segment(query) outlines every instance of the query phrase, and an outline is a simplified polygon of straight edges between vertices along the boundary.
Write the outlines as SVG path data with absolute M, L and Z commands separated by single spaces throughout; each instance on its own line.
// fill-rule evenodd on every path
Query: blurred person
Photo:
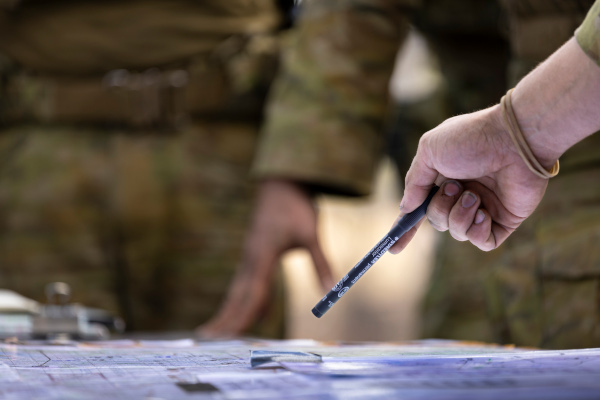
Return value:
M 313 192 L 324 192 L 351 195 L 363 195 L 369 193 L 372 174 L 383 147 L 382 118 L 385 113 L 387 86 L 394 55 L 406 32 L 407 14 L 415 4 L 387 1 L 332 2 L 304 2 L 305 9 L 295 31 L 289 35 L 284 58 L 284 69 L 277 81 L 271 99 L 269 117 L 255 170 L 265 179 L 253 226 L 269 232 L 269 221 L 280 221 L 278 235 L 255 245 L 252 250 L 263 263 L 247 264 L 221 312 L 203 331 L 212 333 L 240 331 L 264 302 L 263 292 L 267 279 L 252 286 L 244 284 L 243 278 L 257 272 L 268 278 L 275 269 L 273 262 L 286 248 L 315 246 L 316 236 L 300 237 L 301 225 L 284 223 L 297 205 L 304 204 L 307 209 Z M 439 253 L 436 271 L 443 271 L 442 279 L 438 276 L 434 279 L 431 291 L 437 298 L 430 300 L 427 313 L 437 313 L 430 320 L 428 331 L 454 338 L 487 340 L 545 347 L 581 347 L 594 340 L 585 327 L 589 325 L 589 317 L 577 324 L 578 317 L 591 315 L 590 304 L 574 294 L 577 290 L 594 287 L 594 278 L 589 279 L 588 263 L 581 262 L 581 273 L 561 272 L 571 258 L 581 261 L 590 248 L 591 236 L 584 223 L 578 226 L 567 241 L 541 239 L 536 232 L 544 232 L 548 225 L 540 226 L 539 221 L 556 222 L 571 220 L 569 216 L 556 216 L 551 207 L 578 198 L 585 199 L 594 198 L 593 189 L 587 188 L 575 194 L 572 188 L 596 172 L 597 143 L 588 143 L 571 149 L 565 161 L 553 203 L 539 209 L 537 221 L 521 227 L 523 235 L 503 252 L 474 253 L 469 248 L 443 244 Z M 550 4 L 515 0 L 503 2 L 509 14 L 510 34 L 514 56 L 509 69 L 512 80 L 523 74 L 570 36 L 585 14 L 586 4 Z M 277 193 L 267 186 L 288 192 L 288 201 L 277 207 L 281 218 L 266 212 L 265 204 L 276 204 Z M 467 318 L 477 327 L 465 326 L 464 313 L 477 306 L 480 311 Z M 594 214 L 594 206 L 581 210 L 582 221 Z M 484 305 L 491 312 L 494 324 L 489 329 L 484 312 Z M 485 288 L 479 278 L 480 271 L 489 272 Z M 545 272 L 538 269 L 542 258 L 551 265 Z M 542 285 L 559 287 L 554 291 L 541 293 Z M 563 307 L 556 307 L 557 296 L 566 301 Z M 546 326 L 539 325 L 545 317 L 550 317 Z M 312 155 L 300 161 L 300 155 Z M 310 226 L 315 221 L 303 221 Z M 492 267 L 492 260 L 500 260 Z M 477 94 L 477 85 L 471 91 Z
M 278 48 L 277 35 L 286 21 L 290 5 L 282 1 L 243 1 L 138 0 L 129 2 L 0 0 L 0 147 L 2 162 L 0 177 L 0 286 L 41 301 L 46 282 L 65 281 L 72 286 L 73 300 L 94 307 L 100 307 L 123 316 L 130 330 L 189 330 L 212 316 L 223 298 L 241 254 L 244 234 L 248 224 L 254 190 L 248 173 L 257 142 L 265 93 L 275 72 Z M 270 286 L 267 293 L 275 299 L 258 313 L 252 334 L 276 337 L 283 336 L 283 307 L 281 285 Z
M 514 89 L 510 111 L 510 91 L 500 104 L 481 111 L 452 118 L 424 135 L 406 178 L 406 189 L 401 205 L 406 213 L 420 205 L 435 182 L 443 188 L 429 206 L 427 216 L 437 230 L 448 231 L 457 240 L 470 242 L 486 252 L 512 241 L 511 251 L 502 253 L 514 262 L 499 264 L 494 272 L 499 274 L 498 300 L 505 310 L 510 336 L 518 342 L 527 342 L 546 347 L 596 347 L 600 340 L 600 323 L 598 315 L 598 252 L 595 248 L 600 229 L 597 179 L 600 171 L 597 166 L 570 170 L 574 161 L 567 151 L 580 145 L 591 146 L 594 132 L 600 129 L 600 28 L 600 1 L 596 1 L 575 36 L 519 82 Z M 559 158 L 569 166 L 566 175 L 555 179 L 548 187 L 548 179 L 556 174 Z M 538 235 L 539 248 L 531 248 L 531 230 Z M 536 221 L 532 228 L 519 229 L 527 218 Z M 518 145 L 514 140 L 520 130 L 527 144 Z M 526 160 L 539 161 L 540 167 L 529 166 Z M 405 240 L 393 249 L 397 252 L 407 244 Z M 528 156 L 518 148 L 529 148 L 533 154 Z M 531 251 L 539 251 L 540 257 L 533 261 Z M 570 188 L 569 197 L 563 194 Z
M 303 247 L 310 250 L 318 272 L 326 269 L 315 232 L 316 214 L 310 211 L 314 196 L 321 193 L 349 196 L 364 196 L 370 193 L 374 175 L 386 145 L 384 125 L 388 109 L 388 86 L 397 53 L 408 32 L 409 20 L 414 21 L 443 60 L 444 72 L 450 84 L 442 95 L 411 108 L 403 116 L 418 108 L 423 118 L 411 119 L 409 123 L 425 123 L 429 129 L 446 118 L 451 106 L 463 112 L 487 105 L 503 92 L 506 85 L 503 76 L 508 59 L 508 45 L 499 31 L 499 8 L 494 1 L 471 1 L 461 3 L 455 13 L 457 6 L 445 1 L 420 2 L 388 0 L 305 2 L 297 24 L 286 36 L 283 65 L 270 96 L 267 120 L 254 168 L 255 175 L 262 179 L 252 231 L 257 239 L 247 247 L 253 255 L 244 259 L 256 261 L 243 264 L 229 297 L 216 319 L 201 329 L 201 334 L 219 336 L 227 332 L 240 332 L 265 301 L 263 293 L 282 253 L 290 248 Z M 418 138 L 413 127 L 394 136 L 408 139 L 407 143 L 397 143 L 402 150 L 416 146 Z M 249 284 L 249 276 L 262 276 L 265 278 Z M 393 154 L 402 168 L 407 159 Z M 294 214 L 308 217 L 291 219 Z

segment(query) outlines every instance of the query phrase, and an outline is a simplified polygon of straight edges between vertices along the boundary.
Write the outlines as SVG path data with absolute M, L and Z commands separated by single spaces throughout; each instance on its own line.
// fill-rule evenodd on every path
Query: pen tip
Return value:
M 324 313 L 322 313 L 316 309 L 316 308 L 315 306 L 312 310 L 313 316 L 314 314 L 317 318 L 321 318 L 323 314 Z

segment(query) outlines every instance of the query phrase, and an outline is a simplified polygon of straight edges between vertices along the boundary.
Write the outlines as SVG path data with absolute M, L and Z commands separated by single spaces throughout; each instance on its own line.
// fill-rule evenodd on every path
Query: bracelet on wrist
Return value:
M 520 156 L 531 171 L 541 178 L 546 179 L 554 177 L 558 174 L 560 168 L 559 161 L 557 160 L 550 171 L 546 170 L 540 163 L 534 155 L 521 130 L 513 110 L 511 100 L 511 95 L 514 89 L 510 89 L 505 96 L 503 96 L 500 103 L 503 117 L 505 121 L 510 136 Z

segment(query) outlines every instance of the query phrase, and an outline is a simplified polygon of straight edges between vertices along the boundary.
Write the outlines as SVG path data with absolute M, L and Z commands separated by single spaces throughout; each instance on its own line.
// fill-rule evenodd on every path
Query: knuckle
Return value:
M 437 205 L 433 207 L 429 207 L 427 211 L 427 218 L 431 225 L 437 230 L 442 232 L 448 230 L 448 214 L 441 211 Z
M 448 229 L 447 225 L 443 225 L 441 224 L 436 220 L 429 218 L 429 215 L 428 217 L 428 221 L 431 226 L 436 230 L 440 232 L 444 232 L 448 230 Z
M 476 243 L 472 242 L 473 244 L 481 250 L 485 252 L 488 252 L 495 249 L 495 247 L 492 243 L 488 242 L 482 243 Z
M 465 237 L 461 234 L 455 231 L 451 230 L 450 229 L 450 234 L 455 240 L 463 242 L 468 240 L 469 239 Z
M 495 238 L 491 232 L 487 231 L 488 232 L 469 232 L 468 236 L 470 242 L 484 252 L 488 252 L 495 249 L 497 247 Z

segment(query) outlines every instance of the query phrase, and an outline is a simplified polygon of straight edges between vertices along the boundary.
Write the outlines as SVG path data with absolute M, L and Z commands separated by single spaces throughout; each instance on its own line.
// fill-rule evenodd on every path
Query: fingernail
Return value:
M 459 193 L 460 189 L 460 184 L 456 181 L 448 181 L 444 183 L 444 194 L 447 196 L 453 196 Z
M 461 203 L 464 208 L 468 208 L 474 205 L 477 200 L 477 198 L 472 192 L 466 191 L 463 194 L 462 198 Z
M 399 206 L 399 208 L 401 211 L 404 207 L 404 200 L 402 200 Z
M 484 212 L 480 209 L 479 209 L 476 214 L 474 222 L 476 223 L 474 224 L 480 224 L 484 221 L 485 217 L 485 216 Z

